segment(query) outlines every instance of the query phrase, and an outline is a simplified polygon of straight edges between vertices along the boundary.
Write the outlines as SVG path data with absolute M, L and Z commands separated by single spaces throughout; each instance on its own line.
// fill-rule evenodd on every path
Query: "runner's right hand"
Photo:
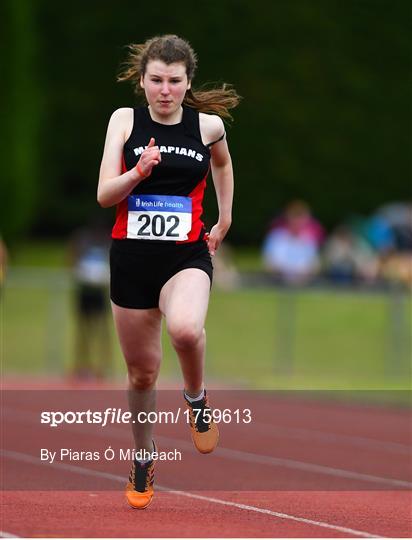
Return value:
M 152 137 L 149 142 L 147 148 L 143 152 L 136 166 L 137 171 L 139 174 L 139 176 L 143 176 L 142 180 L 150 176 L 152 171 L 153 167 L 159 164 L 161 160 L 161 156 L 160 152 L 159 147 L 155 145 L 155 139 Z

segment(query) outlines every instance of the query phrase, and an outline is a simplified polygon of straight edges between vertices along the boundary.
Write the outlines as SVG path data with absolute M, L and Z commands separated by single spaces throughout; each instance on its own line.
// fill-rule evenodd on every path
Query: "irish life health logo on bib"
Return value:
M 187 240 L 192 224 L 192 201 L 190 197 L 159 195 L 129 195 L 128 200 L 128 211 L 127 238 L 134 239 L 157 240 L 182 241 Z

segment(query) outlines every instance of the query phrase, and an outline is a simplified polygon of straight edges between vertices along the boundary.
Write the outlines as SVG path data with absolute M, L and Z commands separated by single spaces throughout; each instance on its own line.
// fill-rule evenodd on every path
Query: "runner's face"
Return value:
M 168 65 L 159 60 L 153 60 L 148 62 L 144 76 L 141 79 L 140 83 L 145 92 L 146 98 L 152 111 L 157 115 L 164 118 L 173 116 L 180 108 L 187 90 L 191 87 L 187 77 L 185 64 L 180 62 L 174 63 Z

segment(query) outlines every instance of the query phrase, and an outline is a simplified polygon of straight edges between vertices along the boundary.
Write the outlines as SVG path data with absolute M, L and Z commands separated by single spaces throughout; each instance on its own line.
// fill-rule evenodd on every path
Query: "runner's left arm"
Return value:
M 216 193 L 219 212 L 218 222 L 212 228 L 209 235 L 208 243 L 210 254 L 213 256 L 226 235 L 231 225 L 232 219 L 232 210 L 234 187 L 234 183 L 232 162 L 225 136 L 223 139 L 215 144 L 211 147 L 211 170 Z M 222 121 L 221 133 L 224 130 Z

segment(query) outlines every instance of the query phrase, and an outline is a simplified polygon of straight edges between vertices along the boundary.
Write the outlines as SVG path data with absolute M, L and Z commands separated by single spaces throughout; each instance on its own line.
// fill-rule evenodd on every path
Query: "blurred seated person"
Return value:
M 375 214 L 365 220 L 364 228 L 367 241 L 369 242 L 373 249 L 377 251 L 379 255 L 384 256 L 394 250 L 396 245 L 396 238 L 391 226 L 385 217 Z
M 378 253 L 380 263 L 379 276 L 389 283 L 398 283 L 412 287 L 412 204 L 406 203 L 398 202 L 387 204 L 381 207 L 371 216 L 364 220 L 363 229 L 364 236 L 370 244 Z
M 397 252 L 412 252 L 412 204 L 404 202 L 394 202 L 381 207 L 376 211 L 375 215 L 385 220 L 391 229 L 394 239 L 395 248 Z
M 263 257 L 265 268 L 284 283 L 301 284 L 308 282 L 316 276 L 319 270 L 319 247 L 324 235 L 322 226 L 312 217 L 309 207 L 305 202 L 297 200 L 289 204 L 282 215 L 271 223 L 270 229 L 264 241 L 263 248 Z
M 393 284 L 398 284 L 412 288 L 412 252 L 394 252 L 386 257 L 381 263 L 380 273 L 383 279 Z
M 359 280 L 367 282 L 373 281 L 377 278 L 379 266 L 379 262 L 377 257 L 372 249 L 367 242 L 357 235 L 347 226 L 341 225 L 330 235 L 326 241 L 323 251 L 323 260 L 326 276 L 336 283 L 353 283 Z
M 294 200 L 288 204 L 284 212 L 272 220 L 269 226 L 269 230 L 284 228 L 288 228 L 288 220 L 293 213 L 296 216 L 295 221 L 299 221 L 299 229 L 300 235 L 312 240 L 318 247 L 321 245 L 325 237 L 325 230 L 318 220 L 314 218 L 307 203 L 300 200 Z
M 78 230 L 72 235 L 70 246 L 70 257 L 73 270 L 76 317 L 75 357 L 72 368 L 72 374 L 75 378 L 84 379 L 104 379 L 111 370 L 111 349 L 110 326 L 107 319 L 108 309 L 108 287 L 110 278 L 109 263 L 109 252 L 110 240 L 109 231 L 97 220 L 89 226 Z

